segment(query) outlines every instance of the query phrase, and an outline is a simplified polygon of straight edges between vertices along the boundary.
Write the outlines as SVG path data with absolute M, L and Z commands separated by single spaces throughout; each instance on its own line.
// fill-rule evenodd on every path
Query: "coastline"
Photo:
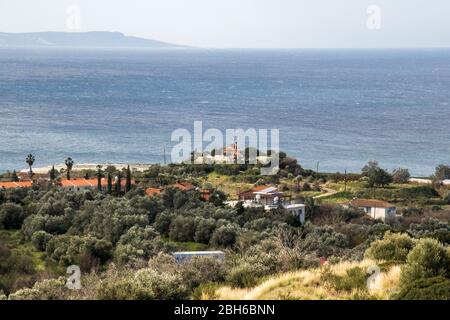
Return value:
M 129 166 L 132 171 L 142 172 L 146 170 L 155 164 L 132 163 L 128 164 L 129 163 L 99 163 L 101 164 L 93 163 L 82 163 L 73 165 L 72 171 L 95 170 L 97 170 L 97 166 L 100 165 L 104 169 L 109 166 L 113 166 L 120 170 L 125 169 Z M 46 174 L 52 169 L 52 165 L 40 167 L 33 168 L 33 172 L 37 174 Z M 65 164 L 58 164 L 54 166 L 57 171 L 67 168 Z M 28 172 L 29 169 L 23 169 L 19 172 Z

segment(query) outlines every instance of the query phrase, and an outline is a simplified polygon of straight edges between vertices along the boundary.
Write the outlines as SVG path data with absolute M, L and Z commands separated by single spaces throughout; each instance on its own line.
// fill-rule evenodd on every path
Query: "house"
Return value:
M 64 179 L 59 182 L 60 185 L 63 189 L 71 191 L 98 190 L 98 178 L 93 179 L 72 179 L 70 180 Z M 107 179 L 102 177 L 101 181 L 101 185 L 102 191 L 107 191 Z M 125 191 L 126 184 L 126 180 L 122 178 L 121 183 L 121 189 Z M 135 181 L 131 179 L 131 184 L 134 185 Z M 113 180 L 112 184 L 114 189 L 115 182 Z
M 177 262 L 181 262 L 188 261 L 193 258 L 196 257 L 209 257 L 213 258 L 217 260 L 221 260 L 221 261 L 225 259 L 225 253 L 221 251 L 188 251 L 186 252 L 176 252 L 172 253 L 172 254 Z
M 158 188 L 147 188 L 146 191 L 145 191 L 148 196 L 151 197 L 158 195 L 160 195 L 163 190 L 164 189 Z
M 98 183 L 97 179 L 73 179 L 69 180 L 65 179 L 60 181 L 60 185 L 63 189 L 71 191 L 80 191 L 96 189 L 98 184 Z M 104 179 L 102 179 L 102 187 L 107 185 L 107 181 Z
M 228 200 L 227 204 L 233 207 L 238 203 L 236 202 L 242 202 L 244 207 L 262 207 L 266 210 L 276 209 L 280 207 L 280 206 L 287 211 L 298 218 L 302 224 L 305 222 L 305 214 L 306 208 L 304 204 L 291 203 L 291 201 L 287 200 L 283 193 L 279 191 L 276 187 L 268 185 L 261 185 L 240 193 L 239 192 L 238 197 L 239 201 L 229 201 Z
M 379 200 L 357 199 L 353 199 L 349 204 L 350 207 L 354 207 L 362 209 L 366 214 L 375 219 L 380 219 L 384 221 L 395 217 L 396 213 L 396 208 L 394 205 L 384 201 Z
M 239 193 L 238 197 L 240 201 L 246 202 L 250 201 L 265 206 L 273 206 L 277 207 L 283 197 L 283 192 L 278 191 L 276 187 L 265 185 L 257 186 L 251 189 L 241 193 Z
M 32 186 L 32 182 L 30 181 L 9 182 L 1 182 L 0 180 L 0 189 L 8 189 L 25 188 L 29 188 Z

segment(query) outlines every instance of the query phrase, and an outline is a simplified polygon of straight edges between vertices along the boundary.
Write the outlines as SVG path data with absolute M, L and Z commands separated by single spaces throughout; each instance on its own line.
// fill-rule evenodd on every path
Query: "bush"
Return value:
M 214 219 L 210 218 L 211 219 L 206 219 L 202 218 L 197 225 L 194 237 L 194 240 L 199 243 L 201 243 L 208 244 L 210 241 L 213 233 L 216 227 L 216 222 Z
M 423 239 L 420 239 L 416 245 L 407 256 L 406 264 L 402 268 L 400 282 L 401 287 L 407 287 L 407 285 L 417 280 L 439 276 L 446 277 L 450 277 L 450 254 L 448 249 L 447 249 L 436 240 L 427 238 Z
M 67 266 L 73 264 L 78 264 L 84 270 L 89 271 L 89 269 L 96 266 L 100 263 L 103 264 L 112 257 L 112 244 L 109 242 L 104 240 L 100 240 L 91 236 L 82 236 L 84 237 L 76 236 L 62 235 L 60 236 L 55 236 L 47 243 L 46 250 L 47 256 L 54 261 L 59 263 L 60 265 Z
M 378 260 L 384 260 L 390 262 L 392 261 L 405 262 L 407 258 L 408 254 L 413 248 L 415 243 L 408 235 L 404 234 L 398 234 L 392 233 L 388 231 L 382 240 L 378 240 L 371 243 L 370 247 L 366 250 L 365 255 L 366 257 Z
M 394 170 L 392 175 L 394 184 L 395 183 L 402 184 L 408 183 L 410 178 L 410 174 L 408 169 L 403 168 L 399 168 Z
M 230 270 L 226 278 L 227 282 L 236 287 L 246 288 L 255 286 L 260 278 L 271 273 L 268 267 L 264 265 L 259 262 L 250 260 L 251 261 L 244 259 L 235 266 Z
M 50 240 L 52 237 L 52 235 L 46 232 L 41 230 L 36 232 L 32 235 L 31 240 L 36 249 L 40 251 L 45 251 L 46 249 L 47 244 Z
M 367 274 L 362 268 L 358 267 L 354 267 L 347 270 L 345 276 L 340 276 L 333 273 L 328 269 L 325 269 L 322 273 L 321 280 L 334 289 L 338 291 L 351 291 L 355 289 L 362 290 L 367 290 Z
M 215 230 L 212 236 L 211 241 L 212 244 L 218 246 L 229 247 L 234 245 L 236 241 L 237 233 L 237 228 L 232 225 L 224 225 L 226 226 L 222 226 Z
M 19 229 L 23 222 L 25 217 L 24 212 L 21 206 L 13 203 L 5 203 L 0 206 L 0 226 L 5 229 Z
M 196 229 L 196 225 L 193 217 L 178 215 L 172 222 L 170 226 L 170 230 L 169 234 L 171 240 L 176 241 L 185 242 L 189 242 L 194 241 L 194 237 Z
M 313 230 L 307 234 L 304 240 L 301 244 L 301 249 L 306 252 L 311 253 L 316 253 L 320 257 L 327 258 L 331 256 L 341 256 L 348 247 L 349 245 L 348 238 L 344 235 L 335 231 L 332 227 L 328 226 L 322 227 L 313 227 Z
M 117 278 L 107 279 L 98 287 L 97 292 L 98 299 L 109 300 L 173 300 L 186 299 L 188 295 L 187 290 L 182 278 L 179 274 L 159 272 L 151 269 L 142 269 L 134 273 L 127 273 Z
M 168 248 L 167 244 L 161 239 L 159 235 L 152 227 L 148 226 L 144 228 L 137 226 L 131 228 L 122 236 L 117 244 L 114 254 L 115 261 L 120 265 L 127 265 L 137 267 L 146 263 L 148 259 L 160 252 L 165 252 Z
M 450 280 L 443 277 L 434 277 L 430 278 L 426 278 L 417 280 L 405 285 L 403 289 L 396 295 L 394 297 L 395 299 L 404 300 L 450 300 Z
M 34 284 L 33 288 L 28 288 L 19 290 L 14 293 L 9 295 L 9 300 L 61 300 L 65 299 L 68 291 L 65 285 L 65 281 L 64 277 L 61 277 L 57 279 L 48 279 L 38 282 Z
M 450 223 L 431 218 L 424 218 L 419 225 L 414 223 L 409 226 L 408 232 L 412 237 L 417 238 L 433 238 L 441 242 L 446 244 L 450 244 Z
M 213 258 L 205 257 L 194 257 L 189 261 L 183 264 L 180 271 L 183 280 L 187 287 L 191 290 L 197 287 L 202 283 L 219 282 L 224 281 L 225 277 L 225 271 L 223 262 Z

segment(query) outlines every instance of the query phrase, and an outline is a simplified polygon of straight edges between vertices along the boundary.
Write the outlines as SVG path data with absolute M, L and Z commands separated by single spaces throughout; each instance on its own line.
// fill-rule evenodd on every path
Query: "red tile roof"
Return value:
M 177 183 L 167 186 L 169 187 L 178 189 L 187 191 L 196 189 L 196 185 L 195 187 L 193 184 L 186 182 L 179 182 L 181 183 Z
M 0 188 L 10 189 L 11 188 L 28 188 L 32 186 L 32 182 L 30 181 L 21 181 L 19 182 L 0 182 Z
M 146 194 L 151 197 L 157 195 L 162 194 L 160 193 L 164 190 L 163 189 L 157 188 L 147 188 L 146 190 Z
M 350 205 L 357 207 L 369 207 L 386 208 L 395 207 L 394 205 L 384 201 L 380 200 L 359 199 L 358 199 L 357 199 L 350 201 Z
M 91 187 L 93 188 L 98 186 L 98 180 L 99 179 L 96 178 L 92 179 L 76 179 L 66 180 L 68 179 L 61 180 L 61 185 L 64 187 L 82 187 L 84 188 Z M 107 179 L 102 177 L 101 182 L 101 186 L 106 188 L 107 184 Z M 121 182 L 121 186 L 125 186 L 126 184 L 126 180 L 122 178 Z M 135 184 L 135 180 L 131 180 L 131 185 Z M 114 186 L 114 180 L 113 178 L 112 183 Z
M 254 192 L 258 192 L 268 188 L 273 187 L 269 185 L 260 185 L 258 186 L 254 186 L 253 188 L 240 193 L 239 192 L 239 197 L 250 198 L 254 198 L 255 195 Z

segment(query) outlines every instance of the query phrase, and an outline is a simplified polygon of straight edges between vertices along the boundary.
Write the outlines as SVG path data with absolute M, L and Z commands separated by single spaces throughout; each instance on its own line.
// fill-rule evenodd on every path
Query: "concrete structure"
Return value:
M 183 262 L 188 261 L 193 258 L 196 257 L 210 257 L 219 260 L 224 260 L 225 258 L 225 253 L 221 251 L 187 251 L 185 252 L 176 252 L 172 253 L 172 254 L 177 262 Z
M 363 210 L 366 214 L 375 219 L 380 219 L 384 221 L 390 219 L 395 218 L 396 214 L 396 208 L 394 205 L 384 201 L 379 200 L 357 199 L 353 199 L 349 204 L 349 206 L 359 208 Z
M 297 217 L 302 225 L 303 224 L 305 223 L 305 208 L 306 208 L 304 204 L 291 204 L 287 205 L 284 205 L 283 208 L 288 211 L 293 215 Z

